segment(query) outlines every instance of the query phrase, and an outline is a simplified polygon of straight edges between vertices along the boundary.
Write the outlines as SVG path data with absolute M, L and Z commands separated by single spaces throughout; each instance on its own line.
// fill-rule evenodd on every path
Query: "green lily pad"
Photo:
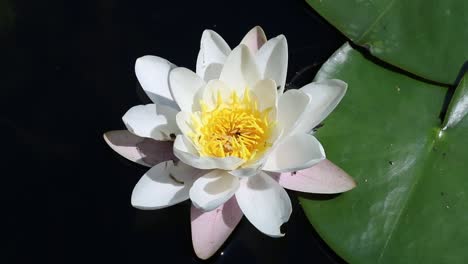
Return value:
M 468 59 L 468 1 L 464 0 L 376 0 L 306 0 L 310 5 L 322 16 L 355 43 L 369 48 L 371 53 L 381 59 L 405 70 L 430 80 L 444 83 L 453 84 L 462 66 Z
M 300 200 L 308 218 L 319 234 L 335 252 L 349 262 L 354 263 L 464 263 L 468 257 L 466 246 L 468 239 L 468 119 L 464 118 L 468 105 L 468 86 L 464 80 L 458 87 L 450 104 L 445 123 L 440 118 L 448 88 L 423 82 L 378 66 L 345 44 L 325 63 L 317 74 L 316 79 L 339 78 L 350 84 L 347 93 L 337 108 L 324 122 L 317 134 L 327 153 L 327 158 L 348 172 L 359 183 L 355 189 L 335 197 L 316 197 L 303 194 Z

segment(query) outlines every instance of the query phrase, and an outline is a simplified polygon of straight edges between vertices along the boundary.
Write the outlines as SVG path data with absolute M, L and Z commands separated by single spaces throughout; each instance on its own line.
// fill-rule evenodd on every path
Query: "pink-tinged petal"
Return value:
M 267 41 L 266 35 L 265 34 L 263 30 L 260 26 L 256 26 L 250 30 L 241 41 L 241 44 L 245 44 L 250 50 L 254 55 Z
M 107 144 L 116 152 L 127 159 L 145 166 L 151 167 L 161 162 L 171 160 L 177 160 L 173 153 L 173 141 L 157 141 L 152 139 L 139 137 L 126 130 L 118 130 L 116 131 L 111 131 L 104 133 L 103 137 Z
M 308 169 L 300 170 L 296 172 L 292 172 L 277 174 L 271 174 L 284 188 L 297 191 L 309 193 L 331 194 L 345 192 L 354 188 L 356 184 L 352 177 L 347 174 L 347 173 L 327 159 L 326 159 Z
M 240 209 L 235 197 L 233 197 L 225 203 L 214 210 L 208 212 L 204 212 L 192 205 L 191 212 L 191 219 L 192 241 L 194 250 L 197 256 L 202 259 L 207 259 L 213 255 L 222 245 L 226 240 L 240 221 L 243 215 L 242 211 Z

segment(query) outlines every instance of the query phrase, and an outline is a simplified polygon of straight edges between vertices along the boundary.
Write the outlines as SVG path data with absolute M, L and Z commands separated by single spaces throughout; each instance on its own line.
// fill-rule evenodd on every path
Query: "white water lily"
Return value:
M 212 255 L 221 245 L 239 221 L 243 214 L 258 230 L 272 237 L 284 236 L 279 227 L 288 220 L 292 211 L 290 199 L 283 187 L 304 192 L 329 193 L 343 192 L 354 188 L 355 183 L 347 174 L 325 159 L 325 153 L 321 144 L 311 133 L 312 129 L 325 119 L 345 95 L 347 85 L 341 80 L 330 80 L 309 84 L 297 90 L 284 91 L 287 71 L 288 56 L 287 41 L 283 35 L 267 40 L 261 27 L 255 27 L 248 33 L 237 47 L 232 50 L 215 31 L 207 30 L 202 35 L 200 51 L 197 60 L 196 73 L 188 69 L 175 66 L 166 60 L 155 56 L 145 56 L 138 59 L 135 66 L 136 74 L 141 85 L 154 104 L 134 106 L 122 118 L 130 133 L 117 131 L 105 133 L 105 139 L 112 148 L 127 158 L 145 165 L 154 165 L 140 180 L 134 188 L 131 201 L 133 206 L 142 209 L 159 209 L 190 199 L 192 203 L 192 235 L 195 251 L 199 257 L 206 258 Z M 167 153 L 167 141 L 175 139 L 172 153 Z

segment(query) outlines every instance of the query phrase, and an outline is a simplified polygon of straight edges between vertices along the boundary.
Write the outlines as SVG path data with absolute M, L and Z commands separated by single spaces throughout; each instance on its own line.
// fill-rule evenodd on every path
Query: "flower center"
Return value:
M 220 157 L 226 157 L 233 156 L 241 158 L 247 161 L 253 159 L 272 145 L 268 140 L 270 137 L 274 124 L 269 117 L 270 108 L 260 111 L 257 105 L 257 101 L 252 99 L 250 95 L 250 91 L 246 89 L 242 98 L 239 97 L 236 92 L 233 92 L 228 100 L 224 101 L 218 91 L 216 103 L 213 109 L 208 109 L 207 103 L 200 101 L 201 111 L 192 116 L 192 126 L 194 133 L 190 136 L 197 147 L 201 155 L 205 156 Z

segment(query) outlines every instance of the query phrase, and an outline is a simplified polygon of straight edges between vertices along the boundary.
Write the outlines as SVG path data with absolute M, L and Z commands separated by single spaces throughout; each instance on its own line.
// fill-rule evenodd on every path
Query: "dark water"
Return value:
M 262 26 L 270 37 L 283 33 L 288 39 L 290 54 L 288 80 L 292 79 L 298 71 L 307 70 L 291 86 L 297 86 L 313 77 L 314 72 L 345 40 L 339 33 L 315 14 L 304 2 L 297 0 L 270 1 L 266 0 L 208 1 L 53 1 L 24 1 L 0 0 L 0 38 L 2 74 L 0 79 L 1 103 L 0 119 L 2 146 L 1 168 L 3 201 L 2 216 L 3 223 L 2 240 L 6 243 L 0 255 L 0 263 L 115 263 L 199 263 L 192 250 L 190 237 L 189 202 L 158 211 L 140 211 L 130 207 L 130 195 L 134 185 L 146 169 L 121 158 L 107 147 L 102 139 L 102 132 L 124 128 L 120 117 L 132 106 L 150 101 L 138 89 L 133 69 L 135 58 L 148 54 L 159 55 L 178 65 L 194 69 L 202 29 L 211 28 L 221 34 L 231 46 L 235 46 L 249 29 L 257 24 Z M 278 240 L 261 234 L 244 218 L 224 247 L 208 262 L 223 263 L 331 263 L 340 262 L 315 233 L 298 204 L 294 193 L 290 192 L 294 205 L 294 212 L 287 226 L 287 236 Z

